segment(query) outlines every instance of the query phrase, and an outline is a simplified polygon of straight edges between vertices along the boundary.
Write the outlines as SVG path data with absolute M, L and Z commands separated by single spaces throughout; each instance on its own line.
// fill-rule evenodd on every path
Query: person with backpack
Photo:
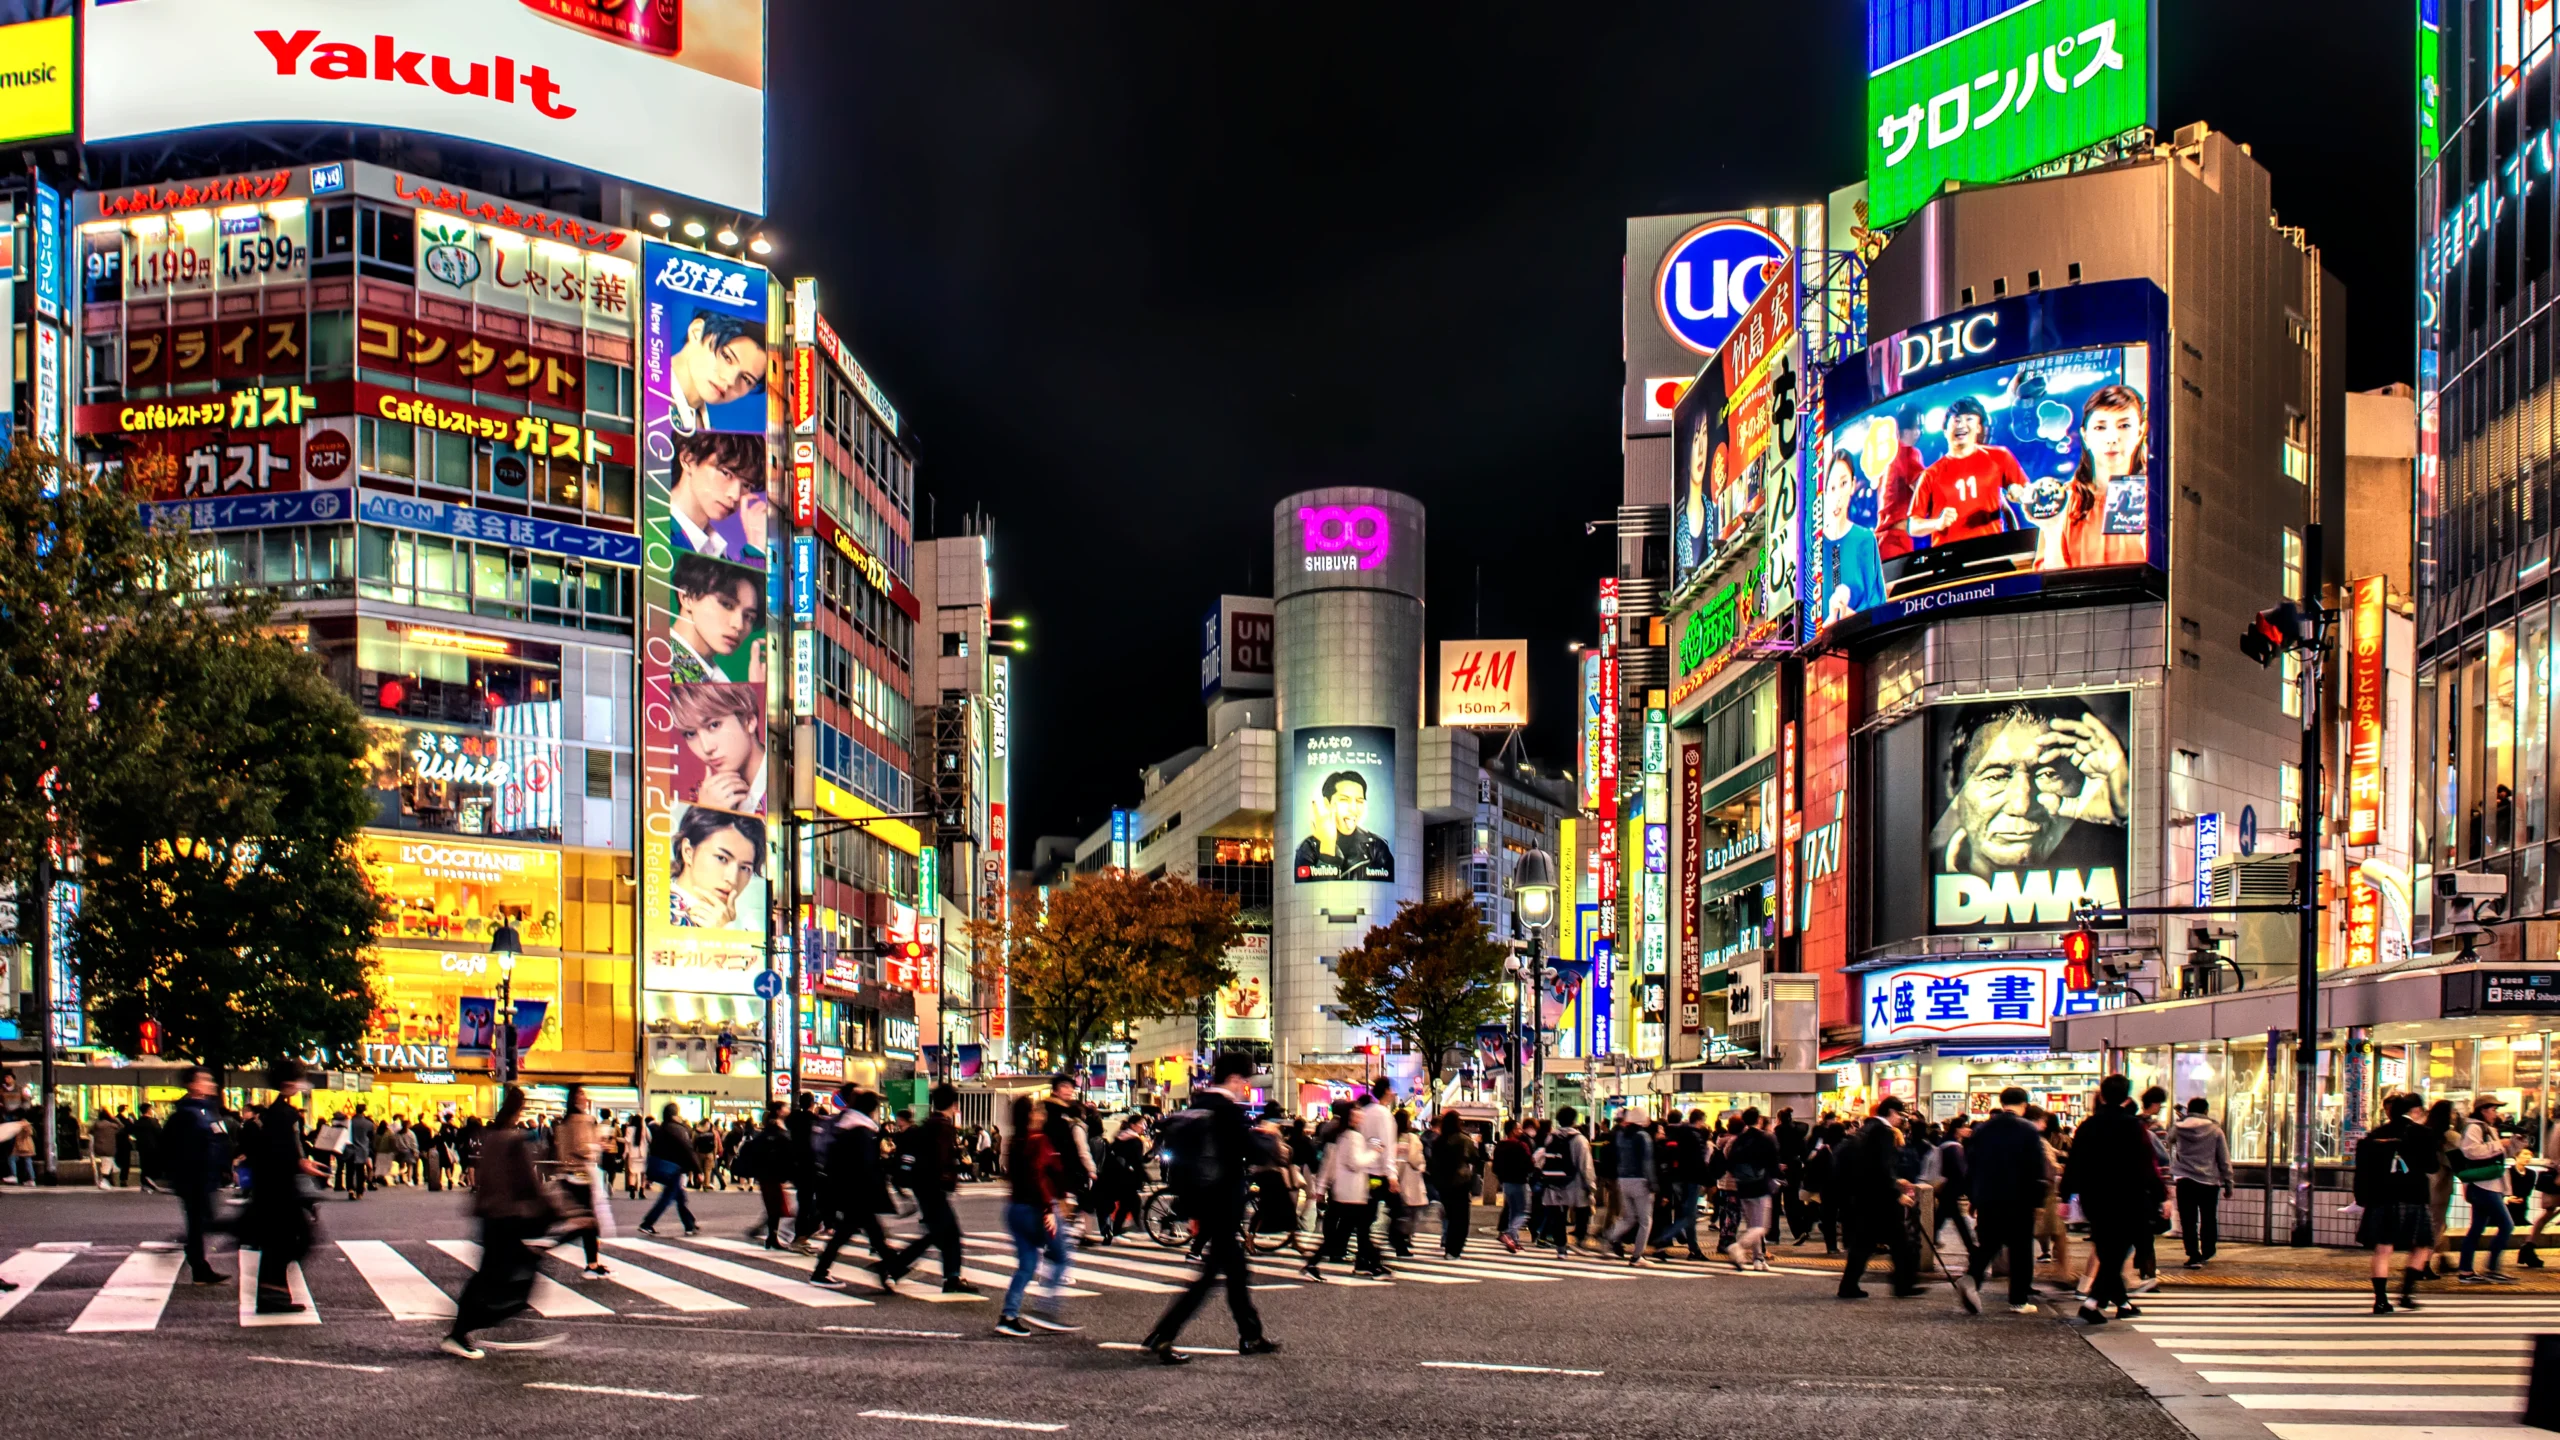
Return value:
M 2354 1199 L 2361 1212 L 2357 1241 L 2374 1249 L 2371 1279 L 2374 1315 L 2391 1315 L 2394 1309 L 2389 1293 L 2393 1250 L 2407 1251 L 2398 1309 L 2417 1311 L 2416 1287 L 2428 1267 L 2434 1239 L 2429 1207 L 2430 1184 L 2442 1155 L 2434 1133 L 2409 1119 L 2425 1102 L 2415 1094 L 2397 1094 L 2384 1101 L 2385 1123 L 2365 1133 L 2355 1150 Z
M 1168 1366 L 1189 1363 L 1176 1346 L 1186 1325 L 1222 1282 L 1238 1333 L 1238 1354 L 1248 1356 L 1274 1353 L 1281 1347 L 1267 1337 L 1251 1294 L 1250 1262 L 1242 1236 L 1254 1170 L 1283 1163 L 1276 1127 L 1252 1125 L 1245 1110 L 1256 1062 L 1246 1051 L 1221 1051 L 1213 1061 L 1213 1084 L 1193 1093 L 1193 1108 L 1167 1119 L 1161 1128 L 1166 1177 L 1204 1240 L 1198 1275 L 1170 1304 L 1141 1342 L 1141 1352 Z
M 939 1249 L 943 1261 L 943 1294 L 974 1295 L 980 1292 L 961 1276 L 963 1260 L 962 1233 L 950 1199 L 959 1182 L 957 1114 L 961 1097 L 956 1087 L 946 1082 L 935 1085 L 929 1095 L 932 1110 L 926 1121 L 913 1129 L 907 1148 L 914 1159 L 913 1187 L 925 1233 L 905 1248 L 878 1262 L 874 1268 L 884 1290 L 892 1289 L 928 1249 Z
M 2120 1073 L 2103 1078 L 2094 1110 L 2074 1133 L 2059 1192 L 2065 1198 L 2076 1197 L 2089 1224 L 2090 1245 L 2095 1255 L 2091 1287 L 2079 1308 L 2080 1319 L 2091 1325 L 2106 1323 L 2105 1307 L 2112 1302 L 2118 1319 L 2139 1316 L 2124 1278 L 2139 1231 L 2160 1214 L 2167 1199 L 2165 1180 L 2133 1103 L 2130 1078 Z
M 810 1284 L 839 1289 L 845 1283 L 832 1277 L 830 1270 L 848 1237 L 858 1230 L 867 1238 L 875 1263 L 887 1257 L 891 1248 L 879 1216 L 896 1210 L 885 1176 L 881 1132 L 875 1116 L 882 1097 L 849 1081 L 838 1088 L 838 1113 L 824 1125 L 827 1136 L 817 1194 L 803 1200 L 803 1205 L 821 1207 L 829 1224 L 829 1235 L 810 1277 Z
M 1771 1227 L 1780 1160 L 1776 1139 L 1764 1128 L 1760 1112 L 1754 1107 L 1743 1110 L 1738 1128 L 1724 1154 L 1723 1167 L 1733 1181 L 1741 1223 L 1735 1240 L 1725 1251 L 1735 1270 L 1770 1270 L 1765 1248 Z
M 1922 1228 L 1931 1253 L 1938 1254 L 1937 1237 L 1951 1222 L 1967 1258 L 1976 1248 L 1976 1235 L 1963 1207 L 1970 1193 L 1969 1158 L 1965 1143 L 1974 1126 L 1970 1115 L 1959 1115 L 1949 1120 L 1923 1163 L 1921 1179 L 1929 1203 Z
M 1437 1192 L 1442 1218 L 1442 1248 L 1445 1256 L 1454 1259 L 1462 1257 L 1469 1230 L 1471 1204 L 1483 1158 L 1481 1149 L 1466 1129 L 1464 1119 L 1455 1109 L 1443 1112 L 1429 1150 L 1425 1169 L 1430 1188 Z
M 781 1101 L 769 1102 L 761 1126 L 739 1145 L 729 1164 L 742 1181 L 753 1185 L 761 1194 L 763 1219 L 761 1226 L 750 1226 L 747 1238 L 754 1239 L 760 1231 L 764 1250 L 784 1249 L 779 1237 L 783 1220 L 792 1216 L 791 1198 L 787 1189 L 792 1170 L 792 1140 L 784 1124 L 785 1107 Z M 795 1235 L 819 1222 L 809 1212 L 813 1207 L 808 1193 L 802 1192 Z
M 1594 1178 L 1591 1145 L 1575 1126 L 1579 1115 L 1573 1106 L 1559 1108 L 1552 1131 L 1544 1136 L 1537 1151 L 1540 1201 L 1548 1231 L 1539 1237 L 1542 1244 L 1551 1243 L 1560 1260 L 1566 1255 L 1570 1226 L 1577 1215 L 1587 1227 Z
M 1493 1150 L 1491 1161 L 1495 1180 L 1502 1194 L 1496 1241 L 1515 1254 L 1521 1251 L 1518 1236 L 1530 1217 L 1529 1186 L 1535 1172 L 1530 1148 L 1523 1137 L 1517 1118 L 1504 1119 L 1500 1137 Z

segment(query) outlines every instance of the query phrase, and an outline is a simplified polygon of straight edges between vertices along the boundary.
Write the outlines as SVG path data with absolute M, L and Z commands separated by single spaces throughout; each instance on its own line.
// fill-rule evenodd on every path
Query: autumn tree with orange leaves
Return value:
M 1022 923 L 1033 907 L 1017 906 L 1006 952 L 1015 1024 L 1060 1067 L 1080 1066 L 1093 1049 L 1141 1021 L 1190 1012 L 1233 978 L 1226 954 L 1242 935 L 1234 898 L 1176 877 L 1109 870 L 1052 891 L 1036 923 Z M 1003 925 L 978 920 L 971 928 L 983 952 L 1007 945 Z

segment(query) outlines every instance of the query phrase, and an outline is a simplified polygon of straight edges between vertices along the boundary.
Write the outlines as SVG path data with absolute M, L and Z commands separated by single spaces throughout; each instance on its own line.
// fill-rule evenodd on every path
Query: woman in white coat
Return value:
M 1327 1258 L 1346 1259 L 1356 1225 L 1367 1214 L 1368 1186 L 1378 1157 L 1375 1149 L 1356 1125 L 1345 1124 L 1333 1135 L 1320 1160 L 1316 1190 L 1324 1202 L 1324 1233 L 1322 1243 L 1300 1272 L 1304 1278 L 1320 1284 L 1324 1279 L 1318 1265 Z
M 1412 1258 L 1413 1241 L 1419 1215 L 1428 1205 L 1424 1149 L 1420 1135 L 1415 1130 L 1411 1110 L 1399 1109 L 1395 1112 L 1395 1171 L 1391 1186 L 1390 1244 L 1398 1258 Z

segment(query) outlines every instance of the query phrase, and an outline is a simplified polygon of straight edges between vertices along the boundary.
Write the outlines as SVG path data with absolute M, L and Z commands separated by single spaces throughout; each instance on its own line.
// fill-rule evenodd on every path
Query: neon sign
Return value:
M 1382 508 L 1371 505 L 1303 507 L 1298 511 L 1302 527 L 1305 571 L 1313 572 L 1374 570 L 1385 562 L 1392 550 L 1392 536 L 1388 518 Z

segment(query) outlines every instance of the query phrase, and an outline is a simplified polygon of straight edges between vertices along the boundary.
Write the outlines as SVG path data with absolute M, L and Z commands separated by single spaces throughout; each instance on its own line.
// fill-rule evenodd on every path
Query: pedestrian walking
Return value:
M 2033 1314 L 2034 1226 L 2050 1192 L 2048 1155 L 2039 1129 L 2027 1118 L 2028 1092 L 2013 1085 L 2000 1091 L 1998 1110 L 1973 1129 L 1965 1145 L 1966 1194 L 1973 1208 L 1975 1232 L 1964 1275 L 1955 1282 L 1960 1304 L 1968 1313 L 1979 1313 L 1981 1288 L 2003 1255 L 2008 1269 L 2008 1302 L 2012 1313 Z
M 2415 1289 L 2428 1267 L 2434 1236 L 2428 1211 L 2431 1181 L 2443 1157 L 2435 1134 L 2408 1118 L 2423 1103 L 2419 1096 L 2405 1094 L 2389 1096 L 2384 1105 L 2385 1121 L 2360 1138 L 2355 1154 L 2355 1201 L 2360 1210 L 2357 1241 L 2374 1249 L 2371 1277 L 2374 1315 L 2393 1314 L 2389 1290 L 2393 1250 L 2407 1251 L 2398 1309 L 2419 1310 Z
M 766 1250 L 783 1250 L 780 1235 L 783 1220 L 792 1217 L 791 1178 L 795 1172 L 793 1139 L 783 1123 L 786 1112 L 783 1102 L 769 1102 L 761 1126 L 740 1147 L 732 1162 L 743 1182 L 754 1185 L 762 1200 L 762 1222 L 748 1228 L 748 1239 L 761 1238 Z M 803 1233 L 820 1222 L 815 1214 L 814 1184 L 801 1189 L 798 1222 Z
M 2095 1270 L 2078 1315 L 2085 1323 L 2105 1324 L 2107 1306 L 2114 1305 L 2116 1319 L 2138 1316 L 2124 1277 L 2139 1231 L 2150 1226 L 2166 1204 L 2165 1183 L 2151 1143 L 2131 1102 L 2130 1078 L 2118 1073 L 2102 1080 L 2092 1115 L 2075 1130 L 2062 1177 L 2061 1194 L 2076 1199 L 2089 1225 Z
M 93 1116 L 89 1130 L 91 1159 L 94 1184 L 101 1189 L 113 1189 L 116 1181 L 113 1163 L 123 1128 L 112 1113 L 103 1107 Z
M 357 1105 L 346 1125 L 344 1138 L 338 1152 L 343 1192 L 349 1201 L 360 1199 L 369 1191 L 375 1126 L 363 1105 Z
M 259 1314 L 302 1313 L 308 1308 L 291 1297 L 289 1270 L 308 1254 L 314 1239 L 315 1223 L 311 1199 L 304 1186 L 304 1177 L 325 1178 L 326 1168 L 309 1158 L 303 1134 L 303 1114 L 293 1101 L 309 1089 L 306 1069 L 299 1060 L 285 1059 L 270 1067 L 267 1080 L 276 1098 L 259 1113 L 256 1147 L 251 1157 L 251 1192 L 243 1238 L 253 1240 L 260 1253 L 254 1310 Z
M 2503 1253 L 2514 1226 L 2508 1207 L 2509 1163 L 2521 1144 L 2521 1137 L 2503 1137 L 2500 1127 L 2501 1102 L 2493 1095 L 2480 1097 L 2460 1136 L 2454 1179 L 2462 1183 L 2464 1199 L 2471 1212 L 2471 1222 L 2462 1244 L 2458 1273 L 2461 1284 L 2515 1284 L 2503 1267 Z M 2489 1247 L 2489 1269 L 2484 1274 L 2473 1269 L 2480 1239 L 2493 1224 L 2497 1232 Z
M 1653 1220 L 1654 1144 L 1642 1106 L 1631 1106 L 1622 1114 L 1613 1136 L 1614 1170 L 1619 1203 L 1619 1220 L 1605 1235 L 1611 1256 L 1625 1256 L 1631 1267 L 1643 1260 Z M 1620 1238 L 1631 1232 L 1634 1238 L 1631 1250 Z
M 1453 1259 L 1462 1257 L 1468 1235 L 1472 1200 L 1482 1165 L 1482 1149 L 1466 1129 L 1464 1119 L 1455 1109 L 1443 1112 L 1430 1148 L 1426 1176 L 1430 1189 L 1437 1193 L 1442 1219 L 1442 1249 L 1445 1256 Z
M 1388 1233 L 1391 1247 L 1398 1258 L 1410 1258 L 1421 1211 L 1429 1204 L 1428 1158 L 1422 1139 L 1415 1131 L 1411 1109 L 1401 1107 L 1394 1112 L 1395 1140 L 1395 1169 L 1384 1198 L 1389 1212 Z
M 600 1170 L 603 1137 L 589 1098 L 582 1085 L 572 1085 L 565 1096 L 565 1112 L 553 1129 L 551 1144 L 558 1180 L 559 1206 L 566 1230 L 577 1238 L 584 1256 L 583 1275 L 602 1278 L 611 1272 L 600 1260 L 599 1243 L 609 1219 L 609 1189 Z
M 1514 1254 L 1520 1251 L 1519 1234 L 1528 1222 L 1530 1211 L 1529 1191 L 1535 1172 L 1532 1155 L 1517 1118 L 1505 1118 L 1491 1158 L 1494 1177 L 1501 1196 L 1497 1241 Z
M 1897 1297 L 1917 1294 L 1917 1244 L 1904 1212 L 1916 1202 L 1915 1186 L 1898 1176 L 1898 1154 L 1903 1141 L 1897 1125 L 1905 1109 L 1901 1097 L 1888 1095 L 1879 1101 L 1859 1129 L 1838 1149 L 1828 1199 L 1839 1205 L 1848 1255 L 1837 1293 L 1840 1299 L 1869 1298 L 1861 1285 L 1868 1262 L 1880 1249 L 1890 1255 L 1892 1293 Z
M 2438 1273 L 2451 1273 L 2452 1262 L 2448 1240 L 2450 1206 L 2457 1187 L 2455 1172 L 2463 1166 L 2458 1150 L 2460 1128 L 2452 1100 L 2440 1098 L 2429 1107 L 2422 1126 L 2438 1146 L 2439 1163 L 2430 1176 L 2429 1202 L 2434 1266 Z
M 884 1289 L 894 1287 L 929 1248 L 941 1250 L 944 1294 L 977 1294 L 977 1289 L 961 1277 L 963 1251 L 961 1232 L 950 1198 L 960 1182 L 957 1119 L 960 1096 L 955 1086 L 942 1082 L 930 1091 L 931 1114 L 915 1131 L 910 1145 L 916 1164 L 912 1184 L 925 1234 L 875 1267 Z
M 162 1146 L 170 1188 L 180 1200 L 185 1227 L 184 1254 L 191 1278 L 199 1285 L 221 1284 L 232 1278 L 213 1269 L 207 1254 L 207 1236 L 214 1231 L 213 1197 L 231 1170 L 229 1148 L 215 1109 L 215 1084 L 210 1070 L 190 1066 L 185 1077 L 186 1094 L 173 1108 L 163 1135 Z
M 644 1216 L 638 1230 L 641 1235 L 655 1236 L 655 1223 L 672 1202 L 688 1237 L 699 1231 L 685 1194 L 686 1176 L 695 1161 L 694 1135 L 684 1122 L 677 1105 L 670 1101 L 663 1107 L 660 1121 L 649 1133 L 648 1179 L 662 1187 L 656 1200 Z
M 830 1222 L 829 1235 L 810 1278 L 811 1283 L 836 1289 L 845 1283 L 832 1277 L 831 1268 L 848 1237 L 858 1230 L 866 1236 L 875 1265 L 886 1260 L 891 1248 L 879 1216 L 897 1210 L 886 1179 L 882 1134 L 876 1118 L 881 1096 L 848 1082 L 838 1090 L 839 1113 L 829 1122 L 833 1132 L 826 1147 L 818 1198 L 803 1197 L 804 1214 L 809 1204 L 822 1204 Z
M 1547 1230 L 1540 1243 L 1551 1243 L 1560 1260 L 1566 1254 L 1570 1226 L 1578 1216 L 1586 1226 L 1595 1182 L 1590 1143 L 1577 1127 L 1578 1113 L 1574 1107 L 1566 1106 L 1558 1109 L 1553 1129 L 1538 1146 L 1539 1203 L 1543 1206 Z
M 1305 1279 L 1320 1283 L 1325 1279 L 1320 1268 L 1324 1261 L 1342 1261 L 1351 1255 L 1355 1230 L 1359 1231 L 1362 1258 L 1376 1264 L 1374 1244 L 1364 1230 L 1374 1212 L 1369 1198 L 1370 1182 L 1374 1167 L 1368 1139 L 1353 1120 L 1346 1115 L 1323 1148 L 1317 1185 L 1322 1199 L 1323 1234 L 1320 1245 L 1299 1272 Z
M 1716 1183 L 1725 1158 L 1711 1142 L 1704 1110 L 1693 1109 L 1683 1124 L 1675 1110 L 1666 1116 L 1657 1162 L 1657 1179 L 1668 1204 L 1670 1223 L 1656 1235 L 1656 1243 L 1666 1253 L 1673 1244 L 1685 1244 L 1688 1259 L 1703 1261 L 1706 1257 L 1698 1242 L 1699 1204 L 1709 1185 Z M 1775 1159 L 1769 1167 L 1774 1194 Z
M 1739 1231 L 1725 1253 L 1736 1270 L 1770 1270 L 1765 1248 L 1773 1223 L 1774 1200 L 1781 1161 L 1776 1137 L 1765 1128 L 1757 1107 L 1746 1107 L 1740 1118 L 1740 1127 L 1719 1159 L 1725 1175 L 1732 1179 L 1740 1216 Z M 1697 1254 L 1693 1232 L 1692 1255 Z M 1694 1228 L 1694 1215 L 1687 1222 Z
M 1015 1247 L 1016 1267 L 1004 1297 L 995 1333 L 1010 1337 L 1030 1336 L 1035 1328 L 1059 1333 L 1081 1330 L 1063 1319 L 1059 1291 L 1065 1287 L 1071 1253 L 1065 1211 L 1072 1203 L 1068 1185 L 1072 1167 L 1053 1139 L 1051 1121 L 1074 1117 L 1061 1114 L 1055 1101 L 1036 1103 L 1027 1094 L 1015 1097 L 1011 1111 L 1012 1133 L 1007 1162 L 1008 1201 L 1005 1213 L 1007 1231 Z M 1036 1309 L 1026 1315 L 1023 1302 L 1045 1264 L 1048 1274 Z
M 457 1311 L 451 1329 L 436 1347 L 444 1353 L 468 1360 L 485 1359 L 486 1348 L 521 1349 L 544 1348 L 566 1337 L 556 1332 L 508 1342 L 473 1343 L 473 1334 L 504 1323 L 527 1310 L 538 1266 L 529 1243 L 544 1233 L 556 1215 L 556 1206 L 540 1181 L 527 1134 L 520 1124 L 525 1102 L 521 1088 L 509 1084 L 502 1089 L 498 1112 L 482 1135 L 479 1171 L 473 1208 L 480 1229 L 480 1264 L 456 1301 Z
M 1811 1217 L 1802 1193 L 1804 1165 L 1812 1144 L 1811 1127 L 1795 1119 L 1791 1107 L 1778 1109 L 1774 1135 L 1780 1155 L 1780 1191 L 1790 1239 L 1795 1243 L 1802 1243 L 1811 1231 Z
M 1250 1292 L 1250 1266 L 1242 1236 L 1253 1170 L 1281 1162 L 1276 1128 L 1249 1124 L 1243 1104 L 1250 1098 L 1254 1060 L 1243 1051 L 1220 1051 L 1213 1063 L 1211 1086 L 1194 1092 L 1193 1118 L 1166 1126 L 1167 1183 L 1174 1187 L 1203 1241 L 1200 1274 L 1174 1299 L 1142 1341 L 1142 1351 L 1169 1366 L 1188 1362 L 1176 1347 L 1182 1332 L 1212 1292 L 1223 1282 L 1238 1335 L 1240 1355 L 1276 1353 L 1279 1344 L 1268 1339 Z
M 2186 1269 L 2202 1269 L 2214 1258 L 2218 1243 L 2218 1203 L 2232 1193 L 2233 1181 L 2226 1139 L 2222 1128 L 2212 1120 L 2206 1096 L 2193 1096 L 2171 1132 L 2171 1174 L 2176 1194 L 2179 1227 L 2187 1256 Z

